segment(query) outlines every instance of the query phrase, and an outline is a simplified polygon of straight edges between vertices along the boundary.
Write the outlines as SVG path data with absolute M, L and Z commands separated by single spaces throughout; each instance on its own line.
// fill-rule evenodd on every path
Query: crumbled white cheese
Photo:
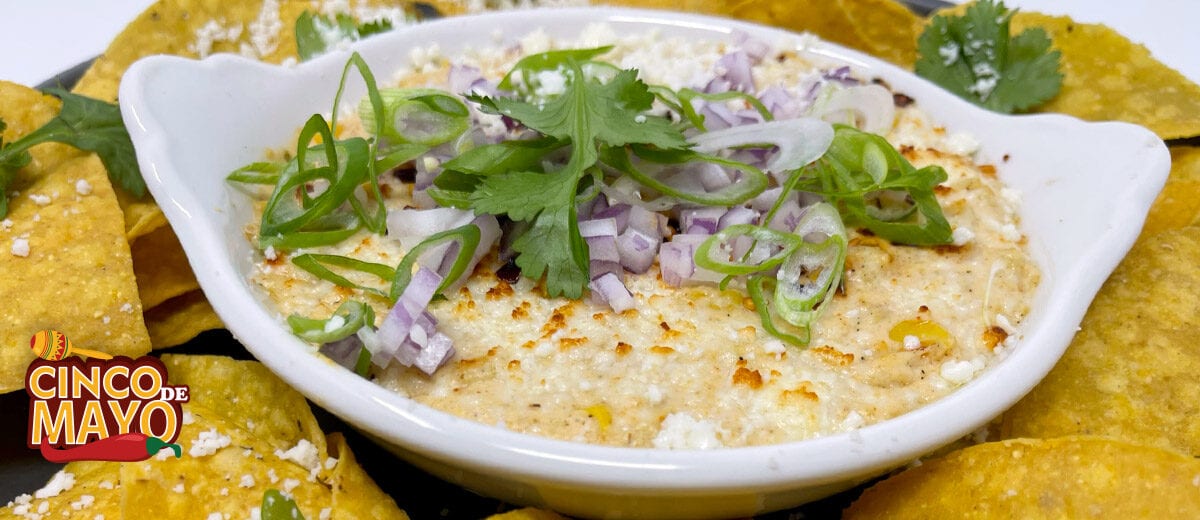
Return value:
M 184 410 L 182 416 L 182 425 L 188 425 L 194 423 L 194 416 L 190 411 Z
M 70 503 L 70 507 L 74 510 L 78 511 L 89 507 L 93 504 L 95 499 L 93 495 L 84 494 L 79 497 L 79 499 Z
M 956 227 L 952 233 L 952 243 L 956 246 L 963 246 L 970 242 L 975 236 L 973 232 L 968 227 Z
M 17 238 L 13 240 L 10 251 L 12 255 L 20 257 L 27 257 L 30 253 L 30 248 L 28 239 L 24 238 Z
M 941 147 L 943 151 L 956 155 L 969 156 L 974 154 L 979 149 L 980 145 L 979 141 L 970 135 L 965 133 L 958 132 L 952 133 L 943 138 Z
M 211 512 L 206 518 L 206 520 L 223 520 L 223 517 L 221 513 L 217 512 Z
M 255 479 L 249 474 L 244 474 L 241 478 L 239 483 L 239 487 L 248 488 L 254 487 L 255 483 Z
M 64 491 L 70 490 L 74 486 L 75 480 L 74 474 L 61 470 L 59 470 L 44 487 L 36 491 L 33 496 L 38 499 L 45 499 L 57 496 Z
M 709 449 L 723 447 L 722 443 L 717 436 L 717 427 L 707 420 L 697 420 L 687 413 L 672 413 L 663 420 L 659 432 L 653 440 L 653 446 L 662 449 Z
M 29 199 L 39 206 L 44 206 L 48 205 L 52 202 L 52 198 L 48 195 L 36 194 L 30 194 Z
M 177 483 L 176 485 L 171 488 L 173 492 L 181 494 L 185 492 L 185 487 L 183 483 Z
M 539 28 L 529 33 L 520 39 L 520 44 L 523 52 L 527 54 L 534 54 L 548 51 L 551 47 L 551 39 L 543 29 Z
M 320 520 L 330 520 L 332 511 L 331 508 L 325 507 L 327 508 L 323 508 L 319 511 L 318 518 Z
M 252 507 L 250 511 L 250 520 L 261 520 L 261 511 L 260 507 Z
M 263 252 L 264 257 L 269 260 L 275 260 L 278 258 L 277 253 L 273 246 L 268 246 Z
M 110 481 L 104 480 L 106 481 L 101 481 L 98 485 L 99 488 L 102 489 L 110 490 L 114 489 L 114 484 Z
M 111 320 L 111 319 L 108 315 L 104 315 L 101 319 L 102 323 L 106 325 L 110 324 Z
M 126 313 L 131 313 L 133 310 L 133 306 L 130 302 L 125 302 L 119 309 L 120 311 Z
M 278 483 L 279 479 L 274 469 L 272 468 L 267 470 L 267 476 L 271 484 Z
M 279 14 L 279 0 L 264 0 L 257 18 L 249 23 L 250 41 L 256 57 L 262 57 L 274 52 L 278 45 L 278 37 L 282 32 L 284 25 Z
M 943 66 L 948 66 L 954 63 L 959 59 L 960 51 L 959 45 L 955 41 L 950 41 L 938 48 L 938 54 L 943 60 Z
M 320 467 L 320 462 L 318 453 L 314 445 L 306 439 L 300 439 L 295 446 L 286 451 L 279 450 L 275 450 L 275 455 L 279 458 L 285 460 L 290 460 L 311 471 L 319 471 Z
M 565 91 L 567 80 L 564 74 L 556 70 L 549 70 L 535 73 L 535 83 L 538 85 L 534 92 L 536 96 L 547 97 L 560 95 Z
M 772 339 L 763 343 L 763 350 L 769 354 L 775 355 L 777 359 L 786 351 L 786 347 L 781 340 Z
M 912 335 L 907 335 L 903 337 L 903 346 L 905 350 L 915 350 L 920 348 L 921 344 L 919 337 Z
M 220 449 L 230 445 L 231 439 L 228 435 L 220 434 L 215 427 L 200 433 L 187 453 L 193 457 L 201 457 L 211 455 Z
M 91 194 L 93 189 L 90 183 L 85 179 L 80 179 L 76 181 L 74 186 L 77 193 L 84 196 Z
M 281 486 L 284 492 L 289 493 L 298 486 L 300 485 L 300 481 L 296 479 L 289 478 L 283 480 L 282 486 Z
M 222 496 L 228 496 L 229 494 L 229 490 L 227 487 L 224 487 L 220 488 L 219 493 Z
M 963 384 L 971 380 L 977 372 L 983 368 L 983 362 L 978 360 L 964 361 L 958 361 L 953 360 L 945 362 L 941 367 L 940 372 L 943 378 L 952 383 L 959 384 Z
M 4 230 L 9 230 L 11 229 L 13 225 L 13 221 L 7 218 L 2 221 L 0 221 L 0 227 L 3 227 Z
M 338 459 L 334 457 L 327 457 L 324 463 L 324 468 L 327 470 L 332 470 L 338 464 Z
M 237 41 L 240 37 L 243 29 L 241 24 L 236 24 L 230 27 L 226 27 L 216 20 L 210 20 L 194 32 L 195 40 L 188 45 L 188 50 L 195 53 L 201 58 L 207 57 L 212 51 L 213 44 L 217 42 L 232 42 Z

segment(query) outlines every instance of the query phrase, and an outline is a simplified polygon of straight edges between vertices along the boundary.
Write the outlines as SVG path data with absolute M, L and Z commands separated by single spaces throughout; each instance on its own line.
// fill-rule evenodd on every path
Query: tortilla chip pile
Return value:
M 145 325 L 120 207 L 103 165 L 96 156 L 65 145 L 47 144 L 31 148 L 32 162 L 19 172 L 8 189 L 18 194 L 11 196 L 9 212 L 0 224 L 0 301 L 6 302 L 0 306 L 0 393 L 22 389 L 26 368 L 34 357 L 27 344 L 35 331 L 69 325 L 72 343 L 100 349 L 112 354 L 136 357 L 149 351 L 151 345 Z M 33 131 L 58 114 L 60 104 L 57 99 L 16 84 L 0 81 L 0 117 L 8 125 L 2 136 L 6 143 Z
M 11 505 L 0 510 L 0 514 L 36 512 L 44 508 L 48 518 L 111 519 L 166 518 L 206 518 L 215 513 L 226 518 L 256 517 L 267 489 L 277 489 L 293 499 L 306 519 L 402 519 L 407 517 L 385 493 L 377 487 L 357 463 L 341 435 L 322 433 L 304 398 L 256 362 L 236 361 L 225 357 L 162 355 L 171 383 L 191 386 L 191 401 L 184 405 L 184 423 L 177 442 L 183 447 L 183 458 L 175 459 L 167 449 L 145 462 L 71 462 L 42 491 L 16 498 Z

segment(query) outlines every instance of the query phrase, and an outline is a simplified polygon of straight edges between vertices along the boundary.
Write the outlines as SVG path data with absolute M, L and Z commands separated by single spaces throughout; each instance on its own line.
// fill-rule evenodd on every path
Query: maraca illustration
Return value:
M 52 361 L 59 361 L 71 355 L 78 355 L 101 359 L 112 359 L 111 355 L 101 352 L 74 347 L 63 333 L 53 330 L 40 330 L 32 336 L 30 342 L 30 348 L 36 356 L 42 359 Z

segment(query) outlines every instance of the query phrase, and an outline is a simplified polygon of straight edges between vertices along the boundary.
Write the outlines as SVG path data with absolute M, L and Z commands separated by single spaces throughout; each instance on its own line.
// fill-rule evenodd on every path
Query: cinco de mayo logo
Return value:
M 52 462 L 87 460 L 127 462 L 144 460 L 155 455 L 163 448 L 170 448 L 176 458 L 181 456 L 180 446 L 173 443 L 178 437 L 182 421 L 182 404 L 190 399 L 187 385 L 167 386 L 167 370 L 158 358 L 146 356 L 134 360 L 123 355 L 115 358 L 101 352 L 77 348 L 61 332 L 43 329 L 30 338 L 30 346 L 37 358 L 28 368 L 25 380 L 26 391 L 30 398 L 27 447 L 40 450 L 46 459 Z M 88 356 L 88 361 L 81 360 L 78 355 Z

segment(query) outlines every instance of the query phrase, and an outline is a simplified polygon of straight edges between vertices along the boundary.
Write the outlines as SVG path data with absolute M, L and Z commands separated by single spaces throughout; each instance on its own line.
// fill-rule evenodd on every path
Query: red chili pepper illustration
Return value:
M 158 438 L 135 432 L 131 432 L 97 440 L 77 447 L 65 449 L 55 449 L 45 439 L 40 446 L 40 452 L 47 461 L 61 463 L 83 460 L 124 462 L 143 461 L 155 455 L 164 447 L 171 448 L 176 458 L 181 457 L 181 448 L 179 444 L 167 443 Z

